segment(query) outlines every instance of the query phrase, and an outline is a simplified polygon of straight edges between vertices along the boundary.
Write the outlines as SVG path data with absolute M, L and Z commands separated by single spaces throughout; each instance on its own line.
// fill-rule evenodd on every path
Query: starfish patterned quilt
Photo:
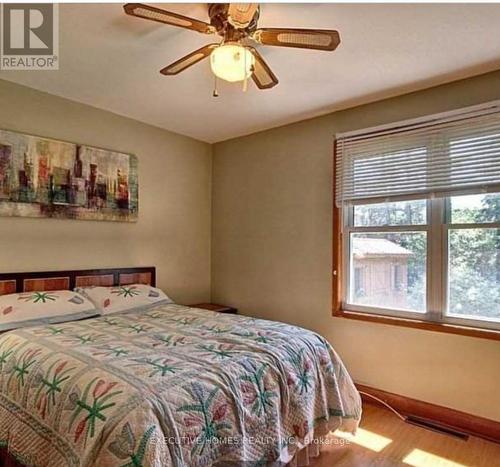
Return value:
M 154 306 L 76 322 L 20 329 L 0 335 L 0 446 L 7 449 L 21 464 L 39 466 L 146 467 L 232 465 L 282 465 L 290 461 L 298 450 L 312 439 L 340 426 L 349 431 L 355 430 L 361 414 L 360 397 L 340 359 L 324 338 L 310 331 L 286 324 L 162 303 Z

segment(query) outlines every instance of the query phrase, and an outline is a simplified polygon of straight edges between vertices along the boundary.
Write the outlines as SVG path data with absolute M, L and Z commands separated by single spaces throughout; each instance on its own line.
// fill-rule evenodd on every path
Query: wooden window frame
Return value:
M 333 227 L 332 250 L 332 316 L 337 317 L 383 324 L 401 326 L 430 331 L 442 332 L 472 337 L 500 340 L 500 330 L 482 328 L 464 324 L 458 320 L 449 320 L 449 322 L 436 322 L 404 316 L 393 316 L 362 311 L 347 310 L 343 305 L 344 301 L 344 293 L 346 278 L 344 259 L 344 245 L 345 241 L 342 223 L 343 216 L 342 209 L 336 206 L 336 166 L 337 142 L 335 140 L 333 154 Z M 463 228 L 472 227 L 475 224 L 459 225 L 453 227 Z M 446 258 L 446 254 L 441 254 L 440 259 L 442 264 Z M 443 229 L 448 230 L 450 224 L 446 223 Z M 434 247 L 442 248 L 444 243 L 439 244 Z M 441 213 L 436 213 L 434 208 L 434 215 L 444 215 Z M 430 276 L 428 283 L 433 280 Z M 446 280 L 445 274 L 441 276 Z M 435 237 L 430 237 L 430 242 Z M 487 225 L 493 228 L 494 225 Z

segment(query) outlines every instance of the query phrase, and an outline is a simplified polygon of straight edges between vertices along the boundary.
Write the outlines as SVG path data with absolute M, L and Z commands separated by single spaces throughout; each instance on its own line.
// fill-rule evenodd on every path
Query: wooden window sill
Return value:
M 412 319 L 379 315 L 362 312 L 343 310 L 333 311 L 333 316 L 364 321 L 422 329 L 430 331 L 451 333 L 465 336 L 483 338 L 494 340 L 500 340 L 500 331 L 495 330 L 491 330 L 473 327 L 468 327 L 451 324 L 441 323 L 436 323 Z

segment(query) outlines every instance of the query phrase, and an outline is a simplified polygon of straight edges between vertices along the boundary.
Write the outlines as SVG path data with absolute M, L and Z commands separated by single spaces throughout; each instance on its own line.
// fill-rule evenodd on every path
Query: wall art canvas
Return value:
M 0 130 L 0 216 L 44 217 L 89 220 L 122 221 L 136 221 L 138 216 L 138 175 L 137 158 L 132 155 L 13 132 Z

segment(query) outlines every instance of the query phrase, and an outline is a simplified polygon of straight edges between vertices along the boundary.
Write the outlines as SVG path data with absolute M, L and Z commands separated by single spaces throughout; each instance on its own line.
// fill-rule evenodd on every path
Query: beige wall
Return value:
M 212 300 L 238 306 L 244 313 L 294 323 L 319 331 L 333 343 L 357 381 L 401 394 L 500 420 L 500 396 L 497 387 L 500 370 L 500 342 L 331 318 L 332 136 L 336 133 L 424 115 L 500 98 L 500 71 L 491 74 L 325 116 L 214 145 L 213 172 L 209 145 L 116 115 L 0 80 L 0 128 L 24 132 L 136 154 L 139 158 L 140 204 L 139 221 L 134 224 L 44 219 L 0 218 L 0 272 L 11 271 L 151 265 L 157 265 L 159 284 L 177 301 L 187 303 L 209 299 L 210 294 L 210 210 L 212 201 Z M 211 200 L 211 174 L 214 180 Z
M 500 420 L 500 394 L 498 387 L 500 372 L 500 342 L 331 317 L 332 223 L 332 146 L 334 134 L 461 107 L 500 98 L 500 71 L 490 74 L 340 112 L 217 144 L 214 148 L 212 242 L 212 300 L 238 306 L 246 314 L 295 323 L 315 330 L 326 336 L 341 355 L 356 381 L 401 394 L 494 419 Z
M 116 223 L 108 222 L 0 217 L 0 272 L 80 268 L 139 266 L 153 265 L 157 266 L 158 282 L 176 301 L 189 303 L 210 299 L 210 271 L 211 147 L 207 144 L 103 111 L 0 80 L 0 128 L 23 132 L 136 154 L 139 161 L 139 221 L 135 223 Z

